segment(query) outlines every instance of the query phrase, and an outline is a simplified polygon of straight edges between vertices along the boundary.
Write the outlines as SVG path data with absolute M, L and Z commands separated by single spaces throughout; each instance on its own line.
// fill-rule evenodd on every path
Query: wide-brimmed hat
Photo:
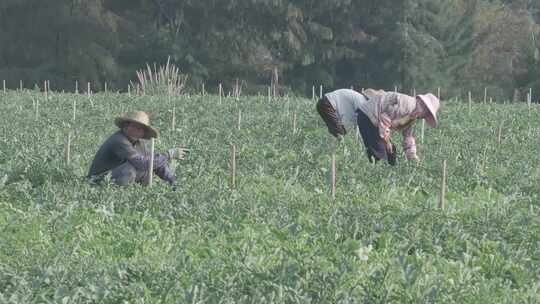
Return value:
M 122 129 L 126 122 L 130 122 L 138 124 L 144 128 L 145 132 L 143 139 L 157 138 L 159 135 L 159 131 L 150 126 L 149 115 L 146 113 L 141 111 L 132 112 L 123 114 L 122 116 L 116 117 L 114 121 L 115 125 Z
M 422 101 L 424 105 L 425 105 L 429 112 L 429 116 L 428 114 L 425 118 L 425 120 L 430 127 L 435 128 L 437 127 L 438 120 L 437 119 L 437 113 L 440 107 L 440 102 L 438 98 L 429 92 L 428 94 L 421 95 L 417 95 L 416 98 Z

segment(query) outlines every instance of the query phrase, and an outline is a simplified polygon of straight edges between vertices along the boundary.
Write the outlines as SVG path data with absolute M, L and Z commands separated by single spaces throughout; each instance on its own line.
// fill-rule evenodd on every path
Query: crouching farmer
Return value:
M 114 122 L 120 129 L 108 138 L 102 145 L 97 152 L 91 165 L 87 176 L 94 182 L 100 182 L 110 171 L 112 180 L 115 184 L 123 186 L 134 183 L 146 184 L 148 180 L 150 157 L 151 159 L 150 150 L 143 139 L 157 138 L 160 134 L 157 130 L 150 126 L 149 117 L 145 112 L 133 112 L 121 117 L 117 117 Z M 169 161 L 173 159 L 183 160 L 188 149 L 178 148 L 169 149 L 165 154 L 155 154 L 153 163 L 154 173 L 171 185 L 174 185 L 176 178 L 175 174 L 169 166 Z

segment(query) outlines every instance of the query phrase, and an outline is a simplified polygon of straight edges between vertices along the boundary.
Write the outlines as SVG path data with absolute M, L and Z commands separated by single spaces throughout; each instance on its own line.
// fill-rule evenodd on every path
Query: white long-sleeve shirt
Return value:
M 336 111 L 336 113 L 341 122 L 345 127 L 356 126 L 357 122 L 357 116 L 356 111 L 360 108 L 362 103 L 366 103 L 367 99 L 361 94 L 353 90 L 349 89 L 339 89 L 332 92 L 326 93 L 325 95 L 328 100 Z

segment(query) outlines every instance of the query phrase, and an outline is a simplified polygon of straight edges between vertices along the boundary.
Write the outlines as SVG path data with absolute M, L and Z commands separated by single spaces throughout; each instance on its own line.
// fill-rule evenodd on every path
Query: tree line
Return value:
M 135 71 L 149 63 L 164 64 L 168 57 L 189 77 L 188 84 L 196 89 L 204 82 L 209 89 L 220 83 L 230 87 L 238 78 L 253 92 L 269 85 L 274 71 L 278 71 L 280 87 L 311 95 L 311 85 L 322 85 L 326 88 L 355 87 L 397 88 L 402 91 L 433 91 L 440 87 L 441 91 L 463 96 L 469 91 L 478 96 L 488 87 L 491 96 L 498 99 L 524 99 L 522 94 L 530 88 L 540 93 L 540 52 L 537 40 L 540 29 L 540 1 L 526 0 L 225 0 L 1 0 L 0 5 L 0 79 L 6 79 L 8 87 L 17 87 L 21 79 L 27 88 L 50 79 L 52 89 L 74 90 L 75 81 L 82 83 L 91 82 L 96 89 L 102 89 L 106 81 L 112 89 L 126 90 L 129 81 L 136 78 Z

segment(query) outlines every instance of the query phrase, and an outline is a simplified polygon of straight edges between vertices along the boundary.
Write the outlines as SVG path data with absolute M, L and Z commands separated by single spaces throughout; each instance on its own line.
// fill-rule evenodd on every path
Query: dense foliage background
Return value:
M 190 78 L 190 85 L 198 88 L 202 82 L 215 89 L 219 81 L 229 86 L 239 77 L 248 87 L 257 89 L 256 84 L 269 84 L 272 70 L 278 68 L 281 83 L 303 93 L 309 93 L 313 84 L 329 88 L 351 86 L 373 87 L 428 90 L 441 87 L 443 92 L 458 94 L 471 90 L 479 95 L 487 87 L 494 98 L 525 100 L 523 93 L 531 86 L 535 92 L 540 92 L 540 57 L 537 39 L 540 17 L 540 1 L 524 0 L 298 0 L 60 0 L 52 1 L 30 0 L 3 0 L 0 4 L 0 79 L 7 79 L 9 87 L 17 87 L 21 78 L 27 88 L 50 79 L 52 88 L 73 90 L 75 81 L 82 83 L 90 81 L 96 89 L 102 88 L 105 81 L 112 87 L 125 90 L 129 80 L 135 77 L 135 71 L 148 63 L 164 63 L 169 56 Z

